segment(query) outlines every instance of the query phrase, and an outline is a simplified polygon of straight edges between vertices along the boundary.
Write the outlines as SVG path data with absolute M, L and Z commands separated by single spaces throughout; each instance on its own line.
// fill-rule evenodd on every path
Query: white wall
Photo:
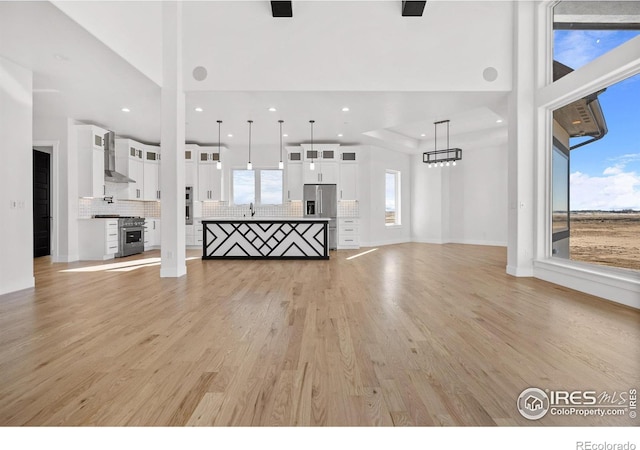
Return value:
M 455 146 L 463 149 L 463 158 L 456 166 L 428 168 L 422 161 L 422 155 L 417 155 L 412 158 L 412 240 L 416 242 L 441 243 L 451 242 L 469 244 L 506 246 L 507 238 L 507 134 L 504 127 L 454 138 Z
M 16 291 L 34 286 L 33 266 L 32 153 L 32 72 L 0 57 L 0 236 L 0 294 Z
M 52 261 L 57 262 L 67 262 L 79 260 L 78 241 L 78 163 L 76 135 L 72 128 L 77 122 L 71 119 L 64 118 L 36 117 L 33 123 L 33 141 L 54 141 L 58 143 L 57 150 L 59 155 L 52 161 L 58 161 L 58 167 L 52 166 L 52 170 L 58 175 L 54 178 L 58 195 L 56 208 L 53 212 L 53 219 L 57 235 L 52 237 L 55 244 L 52 250 Z
M 407 154 L 372 146 L 354 146 L 359 150 L 358 195 L 359 195 L 361 246 L 365 247 L 407 242 L 411 241 L 411 156 Z M 385 226 L 385 173 L 386 169 L 399 171 L 401 180 L 401 225 L 389 227 Z

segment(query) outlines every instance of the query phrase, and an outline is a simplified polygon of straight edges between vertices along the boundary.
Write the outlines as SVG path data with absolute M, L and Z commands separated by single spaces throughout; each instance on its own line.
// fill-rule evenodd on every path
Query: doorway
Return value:
M 33 243 L 34 257 L 46 256 L 51 254 L 51 163 L 49 154 L 33 149 Z

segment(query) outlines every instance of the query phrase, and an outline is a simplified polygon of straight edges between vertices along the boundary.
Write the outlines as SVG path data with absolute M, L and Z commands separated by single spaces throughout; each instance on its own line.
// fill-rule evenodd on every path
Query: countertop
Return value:
M 332 219 L 328 218 L 318 218 L 296 217 L 271 217 L 255 216 L 253 217 L 217 217 L 201 218 L 202 222 L 208 221 L 219 222 L 239 221 L 254 222 L 264 221 L 265 222 L 294 222 L 307 221 L 311 222 L 328 221 Z

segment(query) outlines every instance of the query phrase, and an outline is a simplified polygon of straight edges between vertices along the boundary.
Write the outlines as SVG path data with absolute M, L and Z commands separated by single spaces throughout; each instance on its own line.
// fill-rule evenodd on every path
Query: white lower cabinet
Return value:
M 200 221 L 194 220 L 194 225 L 186 225 L 185 229 L 186 229 L 185 243 L 187 247 L 200 246 L 200 248 L 203 244 L 203 226 Z
M 81 219 L 79 222 L 79 256 L 81 260 L 104 260 L 113 258 L 119 249 L 118 234 L 118 220 L 106 219 Z
M 359 229 L 359 218 L 338 218 L 338 249 L 356 249 L 360 247 L 359 238 L 360 234 Z
M 160 219 L 145 219 L 144 242 L 144 250 L 156 249 L 160 247 L 161 238 L 160 227 Z

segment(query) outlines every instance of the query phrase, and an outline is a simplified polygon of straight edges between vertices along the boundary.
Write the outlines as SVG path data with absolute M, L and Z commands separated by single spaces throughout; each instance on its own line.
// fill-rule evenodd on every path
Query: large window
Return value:
M 400 172 L 396 171 L 388 170 L 385 173 L 385 226 L 401 225 L 400 202 Z
M 581 67 L 640 34 L 637 23 L 638 9 L 637 2 L 616 2 L 613 6 L 611 1 L 561 1 L 554 8 L 554 48 L 553 59 L 574 70 Z
M 586 97 L 554 111 L 554 145 L 552 161 L 553 249 L 553 256 L 584 262 L 630 269 L 640 270 L 640 160 L 640 148 L 638 144 L 638 125 L 640 121 L 640 102 L 633 100 L 640 98 L 640 73 Z M 565 152 L 559 151 L 558 139 L 564 140 Z M 562 230 L 569 231 L 563 236 Z M 568 198 L 568 206 L 563 202 Z
M 236 205 L 247 205 L 251 203 L 258 205 L 280 205 L 283 201 L 283 177 L 282 170 L 258 169 L 260 170 L 248 170 L 234 169 L 232 175 L 232 187 L 233 203 Z

